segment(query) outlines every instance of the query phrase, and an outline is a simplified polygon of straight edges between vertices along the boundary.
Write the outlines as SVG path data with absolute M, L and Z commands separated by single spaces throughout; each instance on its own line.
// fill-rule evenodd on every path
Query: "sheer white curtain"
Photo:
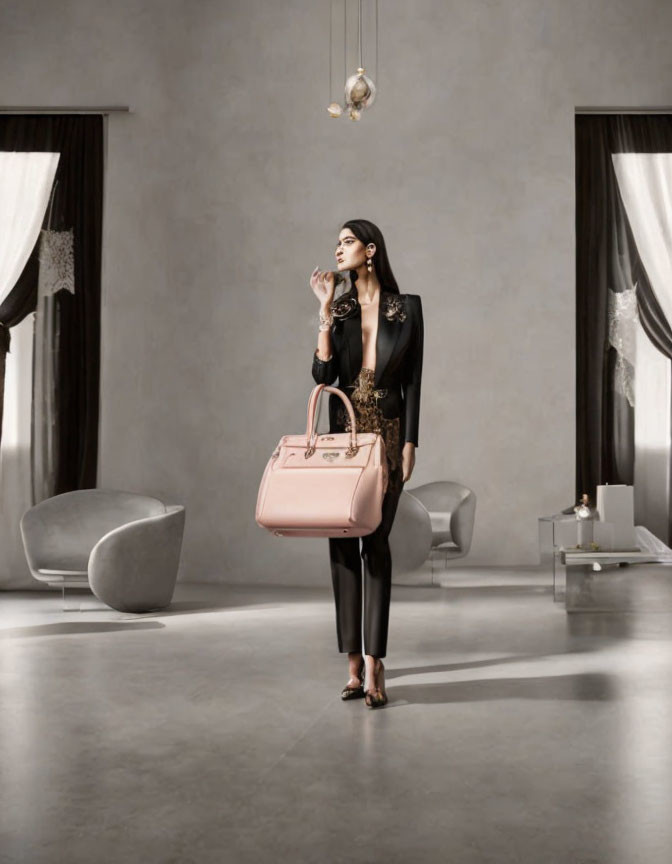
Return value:
M 644 525 L 659 538 L 667 542 L 668 527 L 670 460 L 670 401 L 671 375 L 670 360 L 654 346 L 639 322 L 637 332 L 637 360 L 635 366 L 634 436 L 635 444 L 634 485 L 635 523 Z
M 34 587 L 35 581 L 30 576 L 22 550 L 19 523 L 22 513 L 32 504 L 31 483 L 31 452 L 32 356 L 34 316 L 30 315 L 11 330 L 11 347 L 6 359 L 4 409 L 0 447 L 0 588 L 19 588 Z M 39 236 L 59 160 L 59 154 L 46 152 L 0 152 L 0 303 L 4 300 L 16 283 L 24 268 Z
M 0 302 L 1 304 L 17 282 L 37 241 L 46 210 L 59 159 L 59 153 L 41 152 L 0 152 Z
M 635 462 L 634 471 L 635 503 L 635 519 L 638 524 L 643 524 L 662 539 L 666 539 L 670 498 L 670 391 L 672 374 L 669 359 L 656 348 L 638 321 L 635 373 Z M 672 153 L 623 153 L 611 155 L 620 192 L 632 230 L 635 242 L 657 300 L 668 322 L 672 326 Z
M 34 315 L 30 314 L 19 324 L 12 329 L 11 351 L 7 356 L 7 365 L 5 379 L 5 408 L 3 420 L 3 434 L 0 449 L 0 589 L 21 589 L 38 587 L 27 568 L 21 540 L 19 523 L 22 515 L 32 504 L 31 467 L 31 417 L 33 364 L 32 359 Z

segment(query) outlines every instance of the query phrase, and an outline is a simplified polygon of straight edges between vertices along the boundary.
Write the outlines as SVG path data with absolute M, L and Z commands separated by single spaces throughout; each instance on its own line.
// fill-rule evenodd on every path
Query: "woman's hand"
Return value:
M 333 300 L 335 289 L 335 281 L 333 272 L 329 271 L 321 271 L 316 267 L 310 278 L 310 285 L 313 292 L 320 302 L 321 308 L 328 308 Z
M 415 464 L 415 444 L 412 442 L 405 442 L 402 453 L 402 478 L 403 482 L 407 482 L 410 478 Z

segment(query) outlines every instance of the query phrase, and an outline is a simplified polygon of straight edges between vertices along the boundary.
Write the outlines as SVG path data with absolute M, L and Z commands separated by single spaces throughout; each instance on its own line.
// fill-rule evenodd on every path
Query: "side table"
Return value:
M 559 549 L 559 562 L 565 566 L 565 609 L 567 613 L 582 612 L 672 611 L 672 551 L 643 526 L 636 526 L 635 530 L 640 552 L 591 552 Z
M 548 516 L 538 517 L 538 529 L 540 564 L 543 567 L 548 567 L 552 573 L 553 596 L 554 602 L 558 600 L 558 594 L 557 579 L 561 565 L 559 556 L 562 545 L 559 523 L 576 523 L 576 517 L 575 513 L 569 514 L 558 513 Z

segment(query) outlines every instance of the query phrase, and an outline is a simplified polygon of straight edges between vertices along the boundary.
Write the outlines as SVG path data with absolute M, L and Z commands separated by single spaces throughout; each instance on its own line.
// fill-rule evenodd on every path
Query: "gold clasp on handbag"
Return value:
M 347 449 L 345 453 L 346 458 L 351 458 L 355 455 L 357 454 L 359 447 L 351 444 Z
M 306 459 L 311 457 L 315 452 L 315 445 L 309 445 L 305 452 L 304 456 Z

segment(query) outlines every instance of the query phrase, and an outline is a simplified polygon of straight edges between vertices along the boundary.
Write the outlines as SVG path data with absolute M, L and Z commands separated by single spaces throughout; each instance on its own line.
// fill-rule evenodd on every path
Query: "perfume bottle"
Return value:
M 590 499 L 588 493 L 583 493 L 580 503 L 573 508 L 576 514 L 577 524 L 577 544 L 580 549 L 589 549 L 594 539 L 593 523 L 596 517 L 596 509 L 590 505 Z

